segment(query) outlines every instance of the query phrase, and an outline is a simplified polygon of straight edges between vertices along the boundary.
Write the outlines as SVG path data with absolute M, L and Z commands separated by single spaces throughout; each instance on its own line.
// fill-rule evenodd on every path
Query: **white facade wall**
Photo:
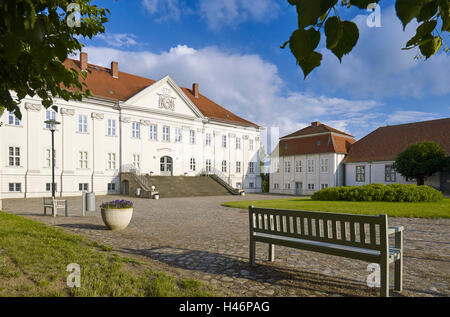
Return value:
M 375 162 L 365 162 L 349 163 L 345 163 L 345 184 L 348 186 L 357 186 L 376 183 L 389 184 L 395 183 L 406 184 L 416 184 L 416 180 L 408 181 L 399 173 L 395 172 L 395 181 L 386 181 L 385 169 L 386 165 L 392 165 L 395 161 L 379 161 Z M 425 180 L 425 184 L 434 187 L 438 189 L 440 188 L 440 177 L 439 173 L 430 177 Z M 357 181 L 356 176 L 356 166 L 364 166 L 365 174 L 364 181 Z
M 331 187 L 343 185 L 343 169 L 342 162 L 345 157 L 345 154 L 327 153 L 322 154 L 314 154 L 279 157 L 275 157 L 271 158 L 270 189 L 271 193 L 295 195 L 311 195 L 324 186 Z M 321 164 L 322 160 L 328 160 L 328 167 L 326 172 L 321 171 Z M 308 161 L 313 162 L 315 168 L 311 171 L 308 170 Z M 301 162 L 301 172 L 296 171 L 296 161 Z M 286 168 L 286 162 L 290 162 L 290 172 Z M 279 163 L 279 171 L 276 170 Z
M 126 102 L 116 102 L 93 98 L 80 102 L 55 99 L 55 105 L 59 107 L 55 119 L 61 122 L 55 133 L 55 149 L 56 153 L 55 178 L 57 185 L 57 195 L 66 196 L 80 195 L 80 183 L 88 185 L 88 190 L 100 195 L 120 192 L 120 172 L 130 168 L 135 161 L 135 155 L 139 155 L 139 172 L 160 175 L 160 157 L 171 156 L 173 163 L 173 175 L 198 175 L 205 170 L 206 160 L 211 160 L 212 172 L 222 171 L 222 161 L 226 161 L 227 167 L 221 176 L 227 179 L 234 188 L 240 183 L 243 189 L 250 192 L 261 191 L 261 179 L 259 175 L 259 163 L 258 152 L 260 147 L 259 132 L 258 128 L 214 121 L 204 117 L 192 104 L 170 77 L 166 77 L 136 95 Z M 5 111 L 0 120 L 4 124 L 0 128 L 0 198 L 39 197 L 51 195 L 51 190 L 47 192 L 46 183 L 51 183 L 51 167 L 47 165 L 46 149 L 51 149 L 51 132 L 45 128 L 46 110 L 40 104 L 40 99 L 25 98 L 20 106 L 23 117 L 19 125 L 10 125 L 8 119 L 9 113 Z M 158 108 L 158 94 L 163 88 L 174 96 L 174 110 Z M 20 166 L 9 166 L 9 147 L 20 148 Z M 78 132 L 79 115 L 85 115 L 87 119 L 87 132 Z M 157 124 L 157 140 L 150 140 L 149 124 Z M 170 138 L 168 142 L 162 140 L 162 126 L 170 126 Z M 132 122 L 140 123 L 140 137 L 132 137 Z M 115 120 L 115 135 L 108 135 L 108 119 Z M 175 144 L 175 128 L 182 129 L 182 141 Z M 80 165 L 80 152 L 87 153 L 87 167 Z M 108 153 L 115 154 L 115 167 L 110 167 L 108 163 Z M 20 191 L 10 191 L 10 184 L 20 183 Z M 211 145 L 205 146 L 206 133 L 211 133 Z M 190 143 L 190 130 L 195 131 L 195 144 Z M 249 162 L 254 162 L 254 173 L 249 173 Z M 227 147 L 222 146 L 222 135 L 227 137 Z M 236 172 L 236 161 L 241 162 L 241 172 Z M 195 159 L 195 171 L 190 168 L 191 158 Z M 240 149 L 236 149 L 236 137 L 241 139 Z M 116 184 L 114 190 L 107 191 L 110 183 Z M 253 150 L 249 149 L 249 140 L 253 140 Z

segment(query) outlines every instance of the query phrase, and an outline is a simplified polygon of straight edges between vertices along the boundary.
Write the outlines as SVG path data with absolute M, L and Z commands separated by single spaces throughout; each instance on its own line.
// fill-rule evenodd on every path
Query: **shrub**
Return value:
M 400 202 L 430 202 L 442 200 L 443 196 L 441 192 L 429 186 L 424 185 L 394 184 L 385 185 L 383 184 L 369 184 L 371 185 L 353 186 L 347 186 L 326 188 L 318 191 L 312 195 L 312 200 L 323 200 L 336 201 L 340 200 L 349 201 L 377 201 Z

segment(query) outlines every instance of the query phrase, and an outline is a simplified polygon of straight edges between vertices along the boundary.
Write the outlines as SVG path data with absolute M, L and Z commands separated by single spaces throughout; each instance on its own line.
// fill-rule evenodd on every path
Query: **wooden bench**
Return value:
M 56 217 L 58 208 L 59 209 L 64 209 L 65 211 L 65 216 L 68 216 L 67 200 L 57 200 L 52 198 L 54 197 L 44 197 L 43 199 L 44 215 L 46 215 L 46 212 L 47 208 L 51 208 L 53 217 Z
M 389 296 L 389 264 L 394 263 L 395 269 L 394 282 L 396 291 L 402 292 L 403 248 L 403 227 L 388 227 L 388 215 L 375 216 L 305 211 L 258 208 L 249 205 L 250 245 L 250 265 L 255 267 L 255 254 L 256 242 L 269 243 L 269 261 L 274 261 L 275 255 L 274 245 L 278 245 L 360 260 L 380 264 L 380 272 L 381 296 Z M 395 234 L 395 247 L 389 247 L 389 234 Z

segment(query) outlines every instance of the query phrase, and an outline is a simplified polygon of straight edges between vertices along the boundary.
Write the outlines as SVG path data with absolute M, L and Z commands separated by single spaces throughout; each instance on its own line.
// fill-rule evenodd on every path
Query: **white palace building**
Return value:
M 83 190 L 92 191 L 99 195 L 121 193 L 121 173 L 132 169 L 146 174 L 195 176 L 206 173 L 217 174 L 234 188 L 240 188 L 250 192 L 261 191 L 260 165 L 258 155 L 260 144 L 260 127 L 230 112 L 199 93 L 199 84 L 193 84 L 192 89 L 179 87 L 169 75 L 157 81 L 118 71 L 118 62 L 112 62 L 110 68 L 88 64 L 86 53 L 81 53 L 79 60 L 67 59 L 64 64 L 79 71 L 88 71 L 86 83 L 93 96 L 81 101 L 66 101 L 56 98 L 54 103 L 58 108 L 57 112 L 44 108 L 38 98 L 24 98 L 20 106 L 23 117 L 20 121 L 11 113 L 5 111 L 0 119 L 3 124 L 0 128 L 0 198 L 39 197 L 51 195 L 51 133 L 43 121 L 53 118 L 60 122 L 55 133 L 55 179 L 57 196 L 79 196 Z

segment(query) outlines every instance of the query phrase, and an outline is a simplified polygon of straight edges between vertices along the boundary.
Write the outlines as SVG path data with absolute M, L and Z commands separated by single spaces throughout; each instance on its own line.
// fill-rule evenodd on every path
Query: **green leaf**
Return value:
M 323 15 L 332 7 L 336 4 L 338 0 L 297 0 L 298 25 L 298 27 L 303 29 L 308 26 L 317 24 L 319 18 Z
M 437 12 L 437 3 L 433 1 L 432 1 L 423 6 L 417 18 L 417 19 L 419 22 L 428 20 L 434 16 Z
M 444 31 L 450 31 L 450 5 L 448 0 L 440 0 L 439 5 L 439 14 L 441 17 L 443 24 L 442 22 L 442 26 L 441 30 Z
M 342 37 L 343 33 L 343 25 L 341 22 L 339 17 L 334 16 L 326 20 L 325 27 L 324 27 L 326 38 L 327 36 L 327 42 L 326 44 L 328 49 L 332 49 L 336 47 Z
M 297 5 L 298 0 L 288 0 L 289 4 L 294 5 L 292 6 Z
M 320 32 L 311 27 L 311 28 L 307 30 L 299 29 L 293 32 L 289 41 L 289 45 L 292 52 L 295 57 L 299 61 L 306 59 L 315 49 L 318 45 L 320 41 Z
M 372 3 L 377 3 L 381 0 L 350 0 L 350 4 L 355 6 L 359 8 L 360 9 L 367 9 L 368 5 Z
M 343 33 L 337 45 L 333 48 L 331 50 L 338 58 L 342 63 L 342 57 L 347 54 L 351 52 L 354 47 L 357 43 L 359 38 L 359 32 L 358 28 L 356 24 L 350 21 L 343 21 L 342 23 Z
M 301 67 L 304 74 L 304 79 L 306 79 L 307 75 L 315 68 L 319 66 L 320 66 L 322 58 L 322 54 L 319 53 L 314 51 L 305 59 L 299 62 L 300 67 Z
M 421 52 L 426 58 L 427 59 L 434 55 L 438 51 L 442 44 L 442 39 L 438 36 L 427 35 L 424 39 L 424 43 L 418 46 Z
M 403 25 L 403 29 L 405 29 L 407 25 L 413 18 L 418 16 L 420 13 L 422 7 L 425 3 L 428 0 L 396 0 L 396 13 L 398 17 L 401 21 Z
M 425 36 L 429 34 L 431 35 L 431 33 L 435 28 L 437 24 L 437 20 L 433 20 L 422 23 L 416 30 L 416 35 L 409 40 L 406 45 L 406 47 L 414 46 L 418 45 L 420 41 L 422 41 Z

